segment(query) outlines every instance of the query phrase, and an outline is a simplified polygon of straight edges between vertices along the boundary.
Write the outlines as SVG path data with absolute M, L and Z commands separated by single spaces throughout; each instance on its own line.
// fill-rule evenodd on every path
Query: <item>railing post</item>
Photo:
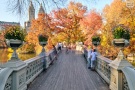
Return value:
M 42 59 L 43 65 L 43 70 L 46 70 L 46 52 L 44 48 L 44 46 L 42 46 L 42 50 L 40 54 L 38 55 L 40 56 L 44 56 L 43 61 Z
M 112 90 L 123 90 L 122 87 L 123 86 L 122 83 L 122 70 L 121 72 L 122 68 L 123 68 L 127 66 L 132 66 L 125 58 L 123 53 L 121 49 L 116 59 L 109 64 L 111 68 L 111 75 L 110 88 Z
M 13 90 L 26 90 L 27 89 L 26 78 L 26 66 L 22 66 L 22 67 L 14 69 L 13 76 Z
M 27 64 L 20 60 L 16 61 L 10 61 L 3 65 L 1 66 L 4 68 L 11 68 L 13 70 L 12 79 L 12 89 L 10 90 L 26 90 L 27 88 L 27 84 L 25 83 L 26 81 L 26 68 Z
M 42 47 L 42 50 L 40 54 L 38 55 L 40 56 L 44 56 L 43 61 L 42 59 L 43 65 L 43 69 L 45 72 L 46 68 L 46 53 L 45 48 L 44 48 L 47 43 L 48 42 L 44 39 L 48 38 L 43 36 L 43 35 L 41 35 L 37 38 L 39 39 L 39 43 Z M 41 40 L 40 41 L 40 39 L 41 39 Z M 43 41 L 42 42 L 42 40 L 43 40 Z

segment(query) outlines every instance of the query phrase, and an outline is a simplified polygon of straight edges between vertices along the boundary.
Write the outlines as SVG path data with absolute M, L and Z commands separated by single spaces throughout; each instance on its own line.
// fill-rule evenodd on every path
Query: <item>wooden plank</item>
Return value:
M 45 72 L 44 72 L 35 79 L 28 88 L 28 90 L 109 90 L 109 87 L 96 72 L 91 71 L 88 69 L 87 69 L 85 60 L 83 56 L 80 52 L 71 52 L 71 51 L 67 54 L 66 55 L 64 48 L 58 57 L 58 61 L 57 59 L 52 66 Z

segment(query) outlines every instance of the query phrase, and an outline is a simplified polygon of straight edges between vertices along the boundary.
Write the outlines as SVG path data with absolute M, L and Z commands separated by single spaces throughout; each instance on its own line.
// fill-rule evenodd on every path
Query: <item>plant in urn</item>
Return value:
M 101 40 L 99 36 L 97 35 L 96 35 L 92 37 L 92 44 L 97 47 L 100 43 Z
M 41 54 L 45 52 L 45 49 L 44 48 L 47 43 L 48 38 L 49 37 L 44 34 L 40 34 L 38 37 L 39 43 L 42 47 L 42 51 Z
M 4 36 L 5 37 L 7 46 L 13 49 L 13 53 L 11 58 L 11 62 L 13 60 L 19 60 L 18 56 L 16 52 L 16 51 L 23 43 L 25 36 L 24 31 L 23 33 L 23 28 L 22 30 L 20 26 L 9 26 L 8 28 L 7 26 Z

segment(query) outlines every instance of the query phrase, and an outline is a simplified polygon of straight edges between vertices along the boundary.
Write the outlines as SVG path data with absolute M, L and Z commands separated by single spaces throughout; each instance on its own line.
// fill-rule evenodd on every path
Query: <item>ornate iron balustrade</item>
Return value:
M 12 81 L 13 77 L 12 79 L 12 73 L 8 78 L 6 82 L 6 84 L 4 88 L 4 90 L 12 90 L 12 83 L 13 79 Z
M 13 80 L 13 76 L 12 78 L 13 74 L 13 70 L 9 68 L 2 68 L 0 71 L 0 90 L 12 90 L 13 86 L 12 84 Z
M 109 84 L 110 83 L 111 69 L 109 65 L 111 62 L 111 60 L 100 55 L 97 57 L 97 63 L 96 70 L 100 75 L 100 77 L 101 75 L 103 79 Z
M 24 90 L 27 89 L 27 84 L 28 84 L 34 80 L 43 70 L 45 68 L 47 69 L 53 61 L 55 58 L 54 53 L 55 55 L 54 50 L 51 50 L 50 52 L 45 55 L 47 56 L 37 56 L 33 58 L 29 59 L 23 62 L 27 63 L 25 64 L 27 65 L 22 68 L 23 70 L 24 68 L 23 72 L 13 68 L 0 68 L 0 90 L 15 90 L 16 87 L 17 89 L 18 90 L 23 86 L 24 88 Z M 17 72 L 19 72 L 19 74 L 14 74 Z M 16 86 L 12 86 L 14 85 L 15 82 L 16 84 Z M 46 65 L 44 66 L 45 63 Z M 46 63 L 45 62 L 46 60 Z
M 128 86 L 128 83 L 124 74 L 123 75 L 122 79 L 123 83 L 123 90 L 130 90 Z
M 24 62 L 28 63 L 27 64 L 26 71 L 26 81 L 28 85 L 38 74 L 42 72 L 43 68 L 43 59 L 46 57 L 42 56 L 43 57 L 39 56 L 41 57 L 38 56 L 37 57 L 30 59 Z

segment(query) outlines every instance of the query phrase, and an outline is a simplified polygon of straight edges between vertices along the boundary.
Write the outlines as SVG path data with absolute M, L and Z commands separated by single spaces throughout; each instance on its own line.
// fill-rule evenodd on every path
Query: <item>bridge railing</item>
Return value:
M 39 56 L 32 58 L 24 62 L 27 64 L 26 69 L 26 84 L 28 84 L 33 81 L 33 79 L 43 71 L 43 61 L 45 57 L 44 56 L 40 57 L 42 56 Z
M 97 56 L 97 63 L 96 70 L 101 77 L 109 84 L 110 84 L 111 70 L 110 66 L 108 65 L 110 64 L 112 60 L 111 60 L 100 55 L 101 56 Z
M 119 53 L 117 58 L 115 60 L 111 60 L 100 55 L 97 56 L 96 71 L 104 80 L 108 83 L 111 90 L 135 90 L 135 68 L 126 60 L 120 50 L 120 53 Z M 87 51 L 88 50 L 84 49 L 84 55 L 86 59 L 87 57 Z
M 123 84 L 122 83 L 123 86 L 123 90 L 135 90 L 135 68 L 131 67 L 126 67 L 122 69 L 123 79 L 122 78 Z
M 12 81 L 13 77 L 12 79 L 13 73 L 12 74 L 13 70 L 9 68 L 4 68 L 0 70 L 0 90 L 12 90 L 13 86 L 12 83 L 13 79 Z
M 55 58 L 54 53 L 55 55 L 54 50 L 52 50 L 49 52 L 44 56 L 40 56 L 40 55 L 33 58 L 29 59 L 23 62 L 25 63 L 25 64 L 21 66 L 13 68 L 8 67 L 2 68 L 0 70 L 0 90 L 25 90 L 27 89 L 27 85 L 31 83 L 29 82 L 31 82 L 45 69 L 47 69 L 54 60 Z

